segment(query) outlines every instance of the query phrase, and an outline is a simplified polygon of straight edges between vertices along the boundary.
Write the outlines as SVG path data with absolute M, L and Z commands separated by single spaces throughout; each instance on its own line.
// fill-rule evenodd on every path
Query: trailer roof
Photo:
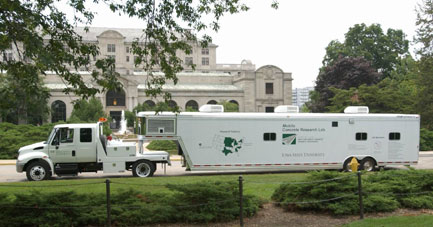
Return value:
M 157 113 L 153 111 L 149 111 L 145 112 L 140 112 L 136 115 L 139 117 L 143 117 L 162 116 L 171 117 L 175 116 L 180 117 L 207 118 L 243 118 L 258 119 L 256 118 L 265 119 L 279 119 L 283 118 L 302 119 L 327 118 L 394 118 L 415 119 L 419 119 L 419 115 L 415 114 L 385 114 L 381 113 L 379 114 L 375 113 L 363 114 L 356 114 L 334 113 L 257 113 L 235 112 L 212 113 L 196 112 L 182 112 L 178 113 L 168 112 L 161 112 Z

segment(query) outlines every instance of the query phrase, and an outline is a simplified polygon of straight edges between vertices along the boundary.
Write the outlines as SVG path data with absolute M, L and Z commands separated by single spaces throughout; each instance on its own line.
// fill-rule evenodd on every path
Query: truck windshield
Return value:
M 50 134 L 47 140 L 47 141 L 44 142 L 44 144 L 47 144 L 50 140 L 51 142 L 52 137 L 53 138 L 57 131 L 57 128 L 53 128 L 53 129 Z

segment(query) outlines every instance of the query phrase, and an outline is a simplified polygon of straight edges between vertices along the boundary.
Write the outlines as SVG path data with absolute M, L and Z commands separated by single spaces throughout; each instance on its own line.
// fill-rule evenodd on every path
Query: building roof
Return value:
M 88 27 L 89 29 L 86 33 L 85 28 L 86 27 L 76 27 L 75 30 L 80 36 L 82 36 L 83 41 L 97 41 L 97 36 L 98 36 L 105 32 L 110 30 L 118 32 L 125 38 L 124 42 L 132 42 L 137 38 L 142 38 L 144 33 L 142 28 L 120 28 L 98 27 Z M 208 44 L 208 46 L 211 46 L 216 47 L 216 45 L 214 44 Z
M 215 76 L 232 77 L 232 75 L 228 73 L 220 72 L 211 72 L 207 73 L 197 72 L 179 72 L 175 74 L 177 75 L 175 76 L 208 76 L 212 77 Z M 139 72 L 133 72 L 133 75 L 142 76 L 146 76 L 150 74 L 147 72 L 141 71 Z M 164 76 L 165 74 L 161 72 L 153 72 L 152 74 L 155 76 Z
M 170 84 L 166 84 L 161 87 L 165 91 L 221 91 L 228 92 L 226 91 L 237 92 L 242 92 L 244 91 L 240 88 L 236 86 L 232 85 L 225 85 L 205 84 L 180 84 L 174 85 Z M 138 87 L 139 90 L 144 90 L 148 87 L 147 86 L 146 84 L 139 84 Z

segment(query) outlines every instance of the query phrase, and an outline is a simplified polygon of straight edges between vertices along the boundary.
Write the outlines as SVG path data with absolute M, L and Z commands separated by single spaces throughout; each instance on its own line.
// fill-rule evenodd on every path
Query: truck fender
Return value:
M 48 156 L 46 153 L 42 152 L 30 152 L 32 153 L 28 153 L 21 156 L 18 157 L 20 158 L 16 161 L 23 163 L 23 162 L 26 163 L 24 167 L 24 170 L 28 165 L 28 164 L 36 160 L 43 160 L 47 162 L 49 164 L 51 172 L 54 174 L 54 166 L 52 161 Z

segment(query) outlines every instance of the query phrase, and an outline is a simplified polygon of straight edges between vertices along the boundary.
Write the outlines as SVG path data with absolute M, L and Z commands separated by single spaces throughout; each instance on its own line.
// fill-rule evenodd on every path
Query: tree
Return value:
M 370 85 L 376 83 L 379 79 L 381 74 L 377 72 L 377 70 L 370 65 L 370 62 L 361 57 L 341 57 L 332 65 L 327 67 L 321 72 L 317 78 L 315 89 L 311 96 L 311 101 L 307 103 L 308 108 L 313 112 L 326 112 L 326 106 L 330 105 L 329 99 L 333 97 L 334 94 L 330 88 L 333 87 L 339 89 L 349 89 L 353 87 L 355 88 L 363 84 Z
M 418 4 L 417 10 L 417 18 L 416 23 L 417 27 L 415 41 L 421 45 L 417 50 L 417 54 L 423 57 L 433 57 L 433 0 L 423 0 L 422 4 Z
M 47 119 L 50 110 L 47 105 L 49 94 L 48 89 L 44 87 L 39 77 L 36 75 L 29 77 L 33 72 L 32 68 L 23 66 L 9 71 L 5 74 L 0 74 L 0 117 L 3 121 L 17 124 L 21 123 L 40 124 Z
M 223 105 L 224 109 L 224 112 L 239 112 L 239 106 L 237 104 L 230 102 L 226 100 L 223 100 L 217 103 L 220 105 Z
M 326 107 L 330 112 L 342 112 L 348 106 L 368 106 L 371 113 L 403 113 L 412 114 L 416 112 L 415 109 L 414 100 L 417 96 L 417 90 L 414 80 L 406 80 L 400 81 L 387 78 L 374 85 L 368 86 L 364 84 L 357 88 L 353 87 L 346 90 L 344 89 L 330 88 L 334 95 L 330 100 L 330 105 Z
M 33 71 L 25 77 L 32 80 L 39 75 L 44 76 L 46 71 L 54 71 L 69 86 L 63 91 L 66 93 L 73 92 L 85 99 L 103 91 L 117 89 L 122 86 L 117 79 L 118 75 L 115 70 L 115 62 L 110 58 L 98 60 L 93 68 L 90 59 L 100 54 L 96 44 L 83 42 L 82 37 L 74 31 L 74 25 L 79 24 L 91 25 L 95 13 L 88 7 L 88 3 L 97 3 L 102 6 L 108 6 L 111 11 L 130 17 L 136 17 L 145 21 L 142 38 L 136 39 L 133 43 L 132 53 L 136 56 L 135 64 L 151 74 L 147 84 L 146 95 L 155 96 L 162 93 L 162 85 L 168 80 L 172 80 L 176 85 L 177 81 L 176 73 L 182 70 L 182 60 L 176 56 L 176 52 L 192 53 L 190 44 L 199 42 L 204 47 L 211 41 L 211 37 L 205 34 L 199 39 L 197 33 L 204 33 L 210 29 L 218 32 L 220 18 L 226 14 L 233 14 L 248 10 L 248 7 L 237 0 L 214 0 L 190 1 L 166 0 L 162 1 L 132 0 L 115 1 L 111 0 L 72 0 L 67 2 L 74 12 L 74 18 L 72 22 L 68 21 L 65 14 L 56 7 L 58 0 L 51 1 L 39 0 L 30 1 L 10 0 L 0 2 L 0 52 L 4 55 L 12 51 L 17 53 L 16 59 L 0 61 L 0 70 L 11 72 L 12 77 L 19 77 L 12 72 L 19 72 L 26 68 Z M 92 71 L 92 79 L 98 86 L 87 86 L 80 75 L 70 70 L 78 71 L 81 67 Z M 159 67 L 165 76 L 154 76 L 151 72 L 155 67 Z M 164 93 L 164 99 L 169 99 L 170 93 Z M 271 7 L 277 8 L 278 4 L 274 2 Z M 43 38 L 50 38 L 46 42 Z
M 416 23 L 418 27 L 416 33 L 415 41 L 419 44 L 421 48 L 417 49 L 417 54 L 421 57 L 418 63 L 419 71 L 419 75 L 417 83 L 420 90 L 419 97 L 417 100 L 417 109 L 421 116 L 421 125 L 431 130 L 433 129 L 433 0 L 424 0 L 422 4 L 418 5 L 417 12 L 417 19 Z
M 409 42 L 402 30 L 387 29 L 386 35 L 379 24 L 373 24 L 369 26 L 363 24 L 354 24 L 345 35 L 345 41 L 342 43 L 337 40 L 333 40 L 326 48 L 326 54 L 323 61 L 323 65 L 324 67 L 333 65 L 340 56 L 362 57 L 371 62 L 372 66 L 382 73 L 382 77 L 388 77 L 390 74 L 400 62 L 401 59 L 409 54 L 408 48 Z
M 72 111 L 70 119 L 67 121 L 74 122 L 92 122 L 92 123 L 96 122 L 102 117 L 107 117 L 106 114 L 103 109 L 103 106 L 100 100 L 95 98 L 92 98 L 87 101 L 88 100 L 79 100 L 74 107 L 73 111 Z

